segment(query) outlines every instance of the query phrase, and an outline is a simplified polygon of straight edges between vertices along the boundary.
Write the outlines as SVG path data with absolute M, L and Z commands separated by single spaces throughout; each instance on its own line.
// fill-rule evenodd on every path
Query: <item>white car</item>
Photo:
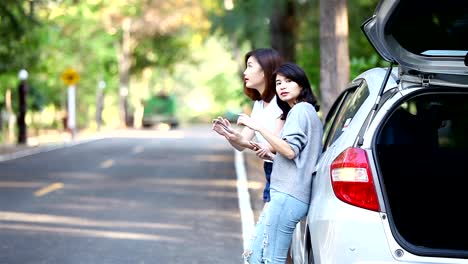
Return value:
M 388 69 L 377 68 L 366 71 L 354 79 L 335 102 L 324 123 L 324 148 L 313 177 L 312 196 L 308 217 L 299 223 L 294 234 L 291 249 L 293 263 L 337 264 L 360 263 L 409 263 L 413 264 L 434 263 L 468 263 L 468 221 L 465 217 L 468 199 L 468 0 L 382 0 L 379 4 L 373 16 L 362 25 L 362 29 L 379 54 L 390 63 Z

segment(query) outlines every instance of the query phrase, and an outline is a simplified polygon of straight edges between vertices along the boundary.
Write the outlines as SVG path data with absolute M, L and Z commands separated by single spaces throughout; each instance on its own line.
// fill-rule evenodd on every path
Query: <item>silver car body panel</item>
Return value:
M 293 242 L 291 250 L 295 256 L 294 263 L 305 263 L 305 246 L 309 237 L 313 250 L 313 264 L 370 263 L 395 263 L 406 264 L 455 263 L 468 264 L 468 260 L 446 258 L 417 256 L 403 249 L 394 238 L 388 220 L 379 181 L 378 173 L 372 151 L 372 139 L 386 115 L 395 106 L 397 101 L 410 94 L 425 87 L 412 84 L 412 88 L 404 89 L 400 87 L 405 82 L 397 84 L 395 77 L 398 69 L 393 69 L 393 73 L 384 91 L 398 87 L 398 91 L 380 107 L 364 136 L 362 148 L 367 151 L 369 161 L 380 205 L 380 212 L 376 212 L 349 205 L 336 198 L 331 185 L 330 174 L 330 163 L 346 148 L 353 146 L 357 136 L 375 102 L 385 74 L 385 69 L 377 68 L 362 73 L 356 79 L 364 79 L 368 86 L 369 95 L 349 124 L 346 129 L 322 155 L 317 164 L 317 172 L 313 180 L 311 205 L 305 222 L 299 223 L 294 234 L 294 240 L 301 240 Z M 304 234 L 307 229 L 310 234 Z
M 321 157 L 317 165 L 318 170 L 313 182 L 311 204 L 307 219 L 307 224 L 310 231 L 311 242 L 314 248 L 314 263 L 363 263 L 376 263 L 377 259 L 381 263 L 391 263 L 395 260 L 390 251 L 381 218 L 380 213 L 356 207 L 345 203 L 337 199 L 332 189 L 330 178 L 330 163 L 344 150 L 353 144 L 361 127 L 375 103 L 380 86 L 385 75 L 385 69 L 372 69 L 360 75 L 356 79 L 365 78 L 369 91 L 369 96 L 349 123 L 345 131 L 327 150 Z M 385 90 L 393 88 L 397 86 L 395 79 L 390 79 Z M 383 205 L 383 197 L 378 198 Z

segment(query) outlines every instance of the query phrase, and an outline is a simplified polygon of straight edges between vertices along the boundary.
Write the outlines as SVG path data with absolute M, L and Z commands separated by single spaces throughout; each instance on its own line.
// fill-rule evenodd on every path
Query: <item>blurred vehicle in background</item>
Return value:
M 238 114 L 243 112 L 241 108 L 235 109 L 228 109 L 225 113 L 224 117 L 229 120 L 232 124 L 236 124 L 237 120 L 239 116 L 240 115 Z
M 180 124 L 175 115 L 176 111 L 176 104 L 174 96 L 163 93 L 160 93 L 151 97 L 143 103 L 144 105 L 144 111 L 142 121 L 142 126 L 145 128 L 162 125 L 167 125 L 171 128 L 176 128 Z

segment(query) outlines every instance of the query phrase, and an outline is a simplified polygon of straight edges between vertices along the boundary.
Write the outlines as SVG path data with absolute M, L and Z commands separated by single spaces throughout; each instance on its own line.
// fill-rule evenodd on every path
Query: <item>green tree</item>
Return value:
M 132 0 L 115 2 L 107 7 L 104 13 L 108 30 L 119 32 L 119 38 L 116 44 L 118 52 L 119 80 L 119 109 L 121 126 L 125 126 L 129 116 L 127 99 L 130 89 L 130 83 L 131 69 L 138 71 L 149 65 L 162 65 L 158 58 L 165 58 L 164 67 L 169 67 L 177 60 L 169 59 L 164 54 L 168 49 L 181 51 L 174 58 L 179 59 L 185 56 L 184 50 L 188 50 L 188 44 L 181 42 L 185 26 L 203 26 L 204 17 L 198 1 L 133 1 Z M 179 41 L 166 41 L 171 38 L 179 38 Z M 155 56 L 145 56 L 142 54 L 152 54 Z M 134 64 L 133 62 L 141 63 L 141 65 Z M 165 43 L 161 46 L 157 43 Z M 161 47 L 161 50 L 154 50 Z M 172 47 L 170 44 L 176 44 Z M 133 60 L 136 56 L 137 60 Z
M 329 95 L 325 95 L 322 93 L 330 93 L 329 89 L 330 85 L 320 85 L 321 80 L 320 73 L 321 69 L 320 62 L 321 58 L 320 49 L 328 49 L 320 44 L 320 30 L 321 20 L 327 20 L 336 18 L 331 12 L 340 11 L 341 24 L 346 23 L 350 24 L 344 32 L 348 35 L 341 38 L 342 42 L 343 50 L 340 54 L 349 53 L 349 59 L 347 55 L 340 55 L 343 62 L 339 62 L 340 68 L 350 72 L 341 75 L 343 80 L 339 83 L 347 82 L 365 69 L 382 65 L 381 60 L 376 56 L 375 52 L 361 31 L 360 26 L 367 18 L 371 16 L 378 0 L 341 0 L 340 5 L 335 1 L 323 1 L 322 8 L 328 15 L 320 15 L 320 0 L 278 0 L 272 1 L 260 0 L 258 1 L 232 1 L 232 8 L 227 8 L 222 4 L 230 1 L 218 1 L 218 5 L 212 9 L 211 16 L 213 23 L 213 31 L 229 37 L 234 58 L 239 61 L 243 53 L 241 49 L 249 49 L 254 47 L 269 46 L 276 47 L 280 42 L 274 35 L 287 36 L 289 43 L 287 47 L 291 54 L 287 56 L 303 67 L 311 80 L 314 90 L 320 98 L 328 98 L 325 104 L 325 110 L 336 97 L 336 91 Z M 334 20 L 321 24 L 330 28 L 322 30 L 325 34 L 333 33 Z M 336 46 L 328 46 L 330 50 L 326 56 L 334 55 L 333 51 L 337 51 Z M 325 70 L 336 77 L 335 69 Z M 350 9 L 344 7 L 350 5 Z M 239 63 L 241 70 L 243 65 Z
M 238 51 L 247 44 L 248 49 L 252 49 L 262 47 L 271 47 L 277 50 L 289 61 L 296 61 L 296 49 L 299 24 L 298 14 L 304 13 L 297 11 L 307 6 L 306 1 L 294 0 L 248 0 L 244 1 L 221 1 L 217 8 L 211 10 L 210 17 L 213 22 L 212 31 L 227 36 L 231 39 L 231 48 L 233 52 L 233 56 L 238 60 L 243 56 Z
M 287 61 L 296 61 L 296 50 L 298 26 L 297 8 L 299 4 L 294 0 L 276 0 L 270 3 L 272 7 L 270 13 L 270 41 L 272 47 L 280 52 Z
M 8 72 L 12 72 L 23 67 L 33 64 L 36 59 L 37 61 L 37 53 L 31 51 L 38 46 L 38 40 L 37 35 L 34 34 L 34 30 L 39 24 L 34 17 L 33 9 L 34 5 L 32 0 L 28 6 L 27 1 L 18 1 L 8 0 L 0 2 L 0 33 L 2 36 L 2 40 L 0 43 L 0 74 Z

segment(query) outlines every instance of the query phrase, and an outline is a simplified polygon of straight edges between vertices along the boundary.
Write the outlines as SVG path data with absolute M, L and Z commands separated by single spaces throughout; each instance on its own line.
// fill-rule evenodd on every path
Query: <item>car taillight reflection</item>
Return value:
M 376 211 L 380 209 L 375 188 L 372 177 L 366 152 L 362 149 L 358 148 L 348 148 L 338 155 L 331 165 L 331 175 L 332 185 L 335 195 L 341 200 L 352 205 L 371 210 Z

